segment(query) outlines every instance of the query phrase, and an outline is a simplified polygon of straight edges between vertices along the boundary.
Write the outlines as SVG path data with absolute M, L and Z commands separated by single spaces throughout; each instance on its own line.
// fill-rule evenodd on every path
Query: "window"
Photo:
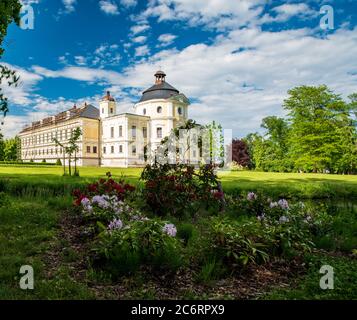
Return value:
M 162 138 L 162 128 L 160 127 L 158 128 L 157 129 L 157 138 Z
M 110 113 L 113 114 L 113 108 L 110 108 Z
M 103 153 L 106 154 L 106 147 L 103 147 Z
M 104 108 L 102 108 L 102 114 L 104 114 Z
M 157 108 L 157 113 L 162 113 L 162 107 L 160 106 L 158 107 Z
M 148 128 L 144 127 L 142 129 L 143 134 L 143 138 L 147 138 L 147 129 Z
M 88 153 L 92 152 L 89 150 L 91 150 L 90 146 L 87 146 L 86 149 L 87 149 L 87 153 Z
M 132 138 L 135 139 L 136 137 L 136 126 L 132 126 Z
M 119 147 L 119 153 L 123 153 L 123 147 L 121 144 Z
M 182 115 L 182 108 L 180 106 L 178 109 L 178 114 L 181 115 Z
M 143 115 L 146 115 L 146 109 L 144 107 L 143 111 Z
M 111 138 L 114 138 L 114 127 L 111 127 Z
M 123 135 L 123 126 L 119 126 L 119 137 L 122 137 Z
M 132 147 L 132 154 L 135 155 L 136 155 L 136 147 L 134 144 Z
M 97 147 L 95 146 L 93 146 L 93 153 L 96 154 L 97 154 Z
M 114 146 L 111 146 L 111 153 L 114 153 Z

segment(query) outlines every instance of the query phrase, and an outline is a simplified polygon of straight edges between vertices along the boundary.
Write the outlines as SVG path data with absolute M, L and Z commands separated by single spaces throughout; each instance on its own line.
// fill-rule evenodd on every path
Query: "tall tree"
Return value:
M 291 155 L 296 167 L 305 171 L 322 172 L 326 169 L 332 171 L 334 166 L 334 161 L 341 156 L 340 150 L 341 136 L 340 128 L 344 125 L 344 116 L 348 110 L 348 106 L 339 95 L 335 94 L 324 85 L 316 87 L 305 86 L 297 87 L 289 91 L 289 97 L 284 102 L 284 107 L 288 112 L 289 119 L 291 122 L 291 132 L 289 136 L 289 142 L 291 150 Z

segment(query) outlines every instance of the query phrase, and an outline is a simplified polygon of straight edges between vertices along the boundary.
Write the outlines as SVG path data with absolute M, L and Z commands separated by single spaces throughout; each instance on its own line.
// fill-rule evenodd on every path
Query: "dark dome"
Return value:
M 148 100 L 157 99 L 167 99 L 180 93 L 179 92 L 179 91 L 166 82 L 162 82 L 154 85 L 145 91 L 144 91 L 142 96 L 139 102 L 148 101 Z
M 104 101 L 115 101 L 115 100 L 111 95 L 109 91 L 107 91 L 107 93 L 104 97 L 103 96 L 101 100 Z

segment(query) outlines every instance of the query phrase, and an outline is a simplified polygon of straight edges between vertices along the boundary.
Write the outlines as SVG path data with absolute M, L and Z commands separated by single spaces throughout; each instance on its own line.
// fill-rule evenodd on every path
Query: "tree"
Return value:
M 246 168 L 250 167 L 251 163 L 251 161 L 247 144 L 244 140 L 234 139 L 233 138 L 231 147 L 232 157 L 232 161 L 236 162 L 236 163 L 245 168 Z
M 3 44 L 4 39 L 7 34 L 7 29 L 10 24 L 14 21 L 18 26 L 20 23 L 20 16 L 21 4 L 19 0 L 1 0 L 0 5 L 0 59 L 4 53 Z M 4 83 L 9 86 L 13 86 L 17 84 L 19 78 L 14 71 L 3 65 L 0 65 L 0 85 L 3 85 Z M 0 87 L 0 110 L 5 117 L 8 111 L 8 100 L 3 93 L 1 86 Z
M 3 138 L 3 135 L 0 131 L 0 161 L 4 161 L 4 156 L 5 142 Z
M 20 141 L 18 137 L 16 137 L 12 139 L 5 140 L 4 155 L 4 160 L 7 161 L 17 161 L 18 159 L 18 155 L 19 145 Z
M 341 132 L 346 129 L 341 129 L 346 125 L 351 129 L 353 128 L 349 125 L 346 116 L 349 110 L 348 105 L 344 102 L 340 96 L 335 94 L 325 86 L 313 87 L 305 86 L 297 87 L 289 91 L 289 97 L 284 102 L 284 107 L 288 112 L 289 119 L 291 122 L 291 132 L 289 136 L 289 141 L 292 158 L 296 168 L 305 171 L 322 172 L 326 170 L 332 171 L 335 163 L 342 156 L 341 143 Z
M 53 138 L 54 143 L 55 141 L 56 146 L 60 146 L 62 148 L 64 157 L 63 160 L 64 171 L 64 175 L 66 175 L 66 166 L 65 162 L 66 158 L 66 153 L 68 156 L 68 162 L 69 176 L 72 176 L 72 165 L 71 167 L 72 157 L 74 153 L 74 157 L 75 167 L 74 176 L 78 176 L 79 174 L 77 168 L 77 153 L 79 150 L 78 144 L 77 144 L 80 137 L 81 137 L 82 133 L 81 129 L 78 127 L 72 131 L 67 145 L 64 144 L 60 142 L 57 138 Z

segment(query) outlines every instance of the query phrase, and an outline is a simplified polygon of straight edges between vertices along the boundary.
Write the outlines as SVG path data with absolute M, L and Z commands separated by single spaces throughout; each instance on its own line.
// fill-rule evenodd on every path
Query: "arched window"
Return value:
M 162 107 L 160 106 L 158 107 L 157 108 L 157 113 L 162 113 Z
M 180 106 L 178 109 L 178 114 L 181 115 L 182 115 L 182 108 Z
M 144 107 L 143 112 L 143 114 L 146 115 L 146 109 Z

